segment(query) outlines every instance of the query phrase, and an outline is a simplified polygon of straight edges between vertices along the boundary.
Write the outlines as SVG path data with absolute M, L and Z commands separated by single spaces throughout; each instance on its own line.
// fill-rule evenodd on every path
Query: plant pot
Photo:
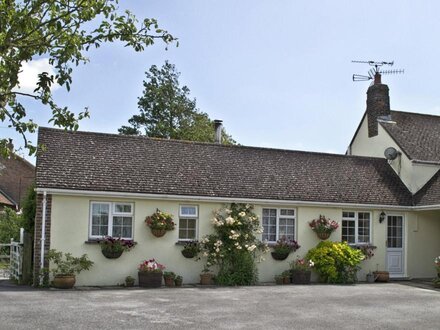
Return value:
M 175 283 L 174 278 L 170 277 L 164 277 L 164 281 L 166 286 L 169 287 L 174 287 L 175 285 Z
M 373 273 L 370 273 L 366 274 L 366 279 L 367 283 L 374 283 L 375 279 L 375 277 Z
M 292 283 L 297 284 L 310 284 L 311 275 L 311 271 L 297 270 L 292 270 Z
M 119 251 L 115 251 L 107 249 L 101 249 L 102 253 L 106 258 L 111 259 L 116 259 L 120 257 L 122 255 L 123 251 L 124 250 Z
M 161 237 L 165 235 L 166 231 L 165 229 L 151 229 L 152 234 L 156 237 Z
M 376 282 L 388 282 L 389 280 L 389 272 L 387 271 L 377 271 L 373 272 L 374 277 Z
M 133 287 L 134 285 L 134 281 L 125 281 L 125 286 L 128 287 Z
M 161 286 L 162 282 L 162 272 L 138 272 L 139 284 L 140 287 L 153 288 L 157 288 Z
M 325 232 L 318 232 L 317 235 L 319 239 L 324 240 L 328 239 L 330 237 L 331 233 Z
M 176 287 L 181 287 L 183 283 L 183 279 L 179 279 L 181 278 L 177 279 L 177 277 L 174 281 Z
M 290 276 L 284 276 L 283 279 L 283 284 L 290 284 L 291 282 Z
M 289 253 L 280 253 L 273 251 L 275 252 L 271 252 L 271 256 L 272 254 L 273 259 L 278 260 L 285 260 L 289 255 Z
M 192 252 L 194 251 L 186 250 L 185 249 L 181 251 L 182 255 L 186 258 L 191 258 L 195 257 L 196 253 Z
M 276 276 L 275 279 L 275 281 L 277 285 L 281 285 L 284 284 L 284 278 L 282 277 Z
M 213 285 L 213 274 L 211 273 L 203 273 L 201 274 L 200 275 L 200 284 L 203 285 Z
M 56 275 L 53 280 L 53 287 L 60 289 L 72 289 L 75 284 L 76 280 L 75 275 Z

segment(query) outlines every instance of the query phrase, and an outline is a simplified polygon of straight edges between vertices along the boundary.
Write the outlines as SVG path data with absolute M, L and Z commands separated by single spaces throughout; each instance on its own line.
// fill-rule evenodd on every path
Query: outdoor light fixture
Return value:
M 385 215 L 384 211 L 382 211 L 379 217 L 379 222 L 381 223 L 385 220 L 386 214 Z

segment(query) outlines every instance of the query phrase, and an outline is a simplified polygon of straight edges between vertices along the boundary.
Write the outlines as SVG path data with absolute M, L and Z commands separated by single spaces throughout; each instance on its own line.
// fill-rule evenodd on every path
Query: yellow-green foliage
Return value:
M 352 283 L 356 281 L 356 273 L 359 268 L 359 263 L 364 259 L 364 255 L 360 250 L 352 248 L 345 242 L 340 242 L 322 241 L 314 248 L 308 251 L 306 258 L 312 260 L 314 263 L 314 269 L 319 274 L 321 282 L 334 283 Z

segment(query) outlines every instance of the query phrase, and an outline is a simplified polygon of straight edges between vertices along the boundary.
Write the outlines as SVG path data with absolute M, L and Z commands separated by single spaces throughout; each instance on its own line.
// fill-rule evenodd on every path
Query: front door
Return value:
M 404 221 L 403 216 L 397 215 L 388 215 L 387 218 L 387 268 L 390 274 L 390 277 L 404 277 Z

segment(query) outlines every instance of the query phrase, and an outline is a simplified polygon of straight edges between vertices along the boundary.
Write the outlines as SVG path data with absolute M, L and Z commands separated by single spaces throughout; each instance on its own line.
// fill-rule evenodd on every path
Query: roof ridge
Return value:
M 440 115 L 429 114 L 421 113 L 411 112 L 396 110 L 389 110 L 392 112 L 396 112 L 405 114 L 414 115 L 422 116 L 437 117 L 439 119 L 440 119 Z
M 221 144 L 210 142 L 190 141 L 186 140 L 168 139 L 144 136 L 142 135 L 124 135 L 113 133 L 96 132 L 88 131 L 69 131 L 61 129 L 40 126 L 39 129 L 56 131 L 57 132 L 63 132 L 81 134 L 103 136 L 119 137 L 124 138 L 134 138 L 169 143 L 177 143 L 193 145 L 201 145 L 217 147 L 230 148 L 237 148 L 246 149 L 267 151 L 282 152 L 291 153 L 308 154 L 325 156 L 329 157 L 333 156 L 334 157 L 344 158 L 377 160 L 385 160 L 384 158 L 367 156 L 351 155 L 333 153 L 329 153 L 316 151 L 296 150 L 279 148 L 263 147 L 256 146 L 236 145 L 231 145 Z

